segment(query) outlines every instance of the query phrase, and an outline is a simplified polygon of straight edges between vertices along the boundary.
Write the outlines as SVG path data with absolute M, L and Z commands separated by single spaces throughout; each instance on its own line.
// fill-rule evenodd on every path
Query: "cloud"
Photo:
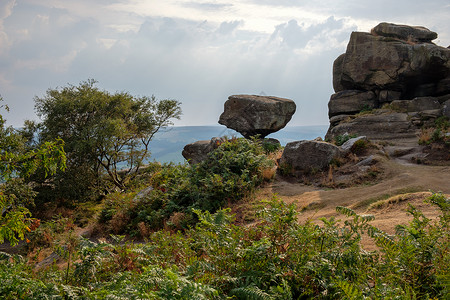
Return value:
M 186 7 L 193 8 L 203 11 L 213 12 L 217 12 L 219 10 L 226 10 L 233 7 L 233 4 L 227 3 L 221 3 L 207 2 L 201 3 L 190 1 L 192 2 L 183 3 L 182 5 Z
M 24 118 L 33 118 L 33 95 L 42 96 L 48 88 L 78 83 L 89 78 L 99 80 L 99 87 L 112 91 L 124 90 L 136 95 L 154 95 L 158 98 L 174 98 L 182 102 L 184 114 L 179 124 L 190 125 L 216 124 L 228 95 L 243 93 L 272 95 L 290 98 L 296 101 L 298 109 L 290 124 L 295 125 L 324 124 L 328 122 L 327 103 L 332 90 L 332 65 L 335 58 L 344 51 L 351 32 L 365 26 L 369 30 L 378 21 L 370 16 L 371 11 L 377 12 L 381 4 L 388 8 L 385 1 L 371 2 L 371 6 L 355 1 L 318 1 L 223 0 L 213 1 L 176 0 L 154 1 L 135 0 L 97 1 L 24 0 L 0 5 L 0 39 L 7 37 L 8 44 L 0 43 L 0 92 L 11 107 L 10 120 L 18 127 Z M 448 8 L 434 14 L 433 25 L 437 28 L 448 28 L 442 16 L 449 12 Z M 432 1 L 430 7 L 439 8 L 441 1 Z M 407 6 L 400 14 L 407 15 Z M 446 36 L 438 31 L 444 41 Z

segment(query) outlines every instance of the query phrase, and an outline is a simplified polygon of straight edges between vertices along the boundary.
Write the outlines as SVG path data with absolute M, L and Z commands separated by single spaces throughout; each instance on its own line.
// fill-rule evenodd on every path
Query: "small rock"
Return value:
M 356 166 L 360 167 L 361 166 L 368 166 L 373 165 L 376 161 L 374 156 L 372 155 L 370 155 L 370 156 L 357 163 Z
M 348 139 L 345 143 L 340 146 L 340 148 L 343 154 L 344 155 L 348 154 L 351 150 L 354 145 L 357 141 L 362 140 L 367 141 L 367 137 L 365 136 L 359 136 L 359 137 Z
M 185 146 L 182 152 L 183 157 L 187 160 L 189 164 L 195 164 L 199 163 L 207 158 L 208 154 L 219 146 L 224 139 L 215 137 L 210 140 L 199 141 L 189 144 Z

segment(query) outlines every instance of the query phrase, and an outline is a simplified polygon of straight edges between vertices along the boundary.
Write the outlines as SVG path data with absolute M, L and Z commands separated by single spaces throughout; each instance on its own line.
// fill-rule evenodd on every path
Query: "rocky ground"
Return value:
M 406 212 L 409 203 L 421 209 L 427 217 L 435 218 L 438 213 L 433 207 L 422 202 L 434 192 L 441 192 L 450 197 L 450 167 L 448 157 L 449 153 L 447 148 L 442 151 L 434 151 L 432 157 L 426 154 L 432 147 L 418 146 L 416 137 L 411 139 L 401 139 L 382 144 L 365 155 L 377 155 L 385 159 L 379 159 L 375 165 L 378 172 L 377 176 L 371 180 L 353 182 L 349 177 L 344 188 L 329 188 L 326 183 L 330 183 L 330 172 L 322 172 L 323 184 L 316 180 L 319 184 L 304 183 L 304 178 L 293 179 L 277 175 L 274 181 L 257 192 L 257 199 L 268 198 L 275 194 L 287 203 L 295 203 L 299 212 L 299 222 L 305 222 L 309 220 L 320 223 L 319 218 L 335 216 L 342 219 L 344 217 L 335 211 L 336 206 L 345 206 L 353 209 L 360 214 L 372 214 L 376 217 L 372 224 L 389 233 L 393 233 L 395 225 L 407 223 L 411 218 Z M 364 178 L 364 174 L 352 174 L 357 178 Z M 418 159 L 430 164 L 416 164 Z M 366 241 L 366 247 L 372 247 L 370 241 Z M 335 174 L 339 177 L 339 170 L 335 170 Z M 447 153 L 447 160 L 442 159 Z M 340 178 L 332 178 L 337 182 Z M 349 168 L 345 164 L 342 168 Z M 433 160 L 429 158 L 438 158 Z

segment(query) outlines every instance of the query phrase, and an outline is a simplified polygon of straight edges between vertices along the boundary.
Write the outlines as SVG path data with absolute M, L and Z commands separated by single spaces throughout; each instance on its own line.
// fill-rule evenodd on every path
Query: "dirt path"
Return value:
M 407 203 L 411 203 L 421 209 L 427 216 L 432 218 L 437 216 L 437 211 L 431 206 L 423 203 L 423 199 L 431 195 L 430 191 L 443 193 L 450 197 L 450 166 L 434 166 L 406 164 L 398 160 L 387 160 L 382 163 L 384 171 L 383 179 L 378 183 L 371 185 L 363 185 L 342 189 L 323 189 L 298 183 L 290 183 L 279 178 L 269 185 L 260 190 L 257 197 L 261 199 L 268 198 L 274 194 L 287 203 L 296 203 L 300 212 L 298 221 L 303 222 L 309 219 L 316 220 L 322 217 L 338 216 L 342 218 L 335 210 L 336 206 L 344 206 L 352 208 L 358 213 L 369 213 L 375 215 L 376 220 L 371 223 L 390 233 L 394 232 L 394 225 L 407 223 L 411 219 L 406 213 Z M 394 196 L 413 192 L 413 197 L 407 197 L 408 199 L 376 209 L 367 210 L 371 203 Z

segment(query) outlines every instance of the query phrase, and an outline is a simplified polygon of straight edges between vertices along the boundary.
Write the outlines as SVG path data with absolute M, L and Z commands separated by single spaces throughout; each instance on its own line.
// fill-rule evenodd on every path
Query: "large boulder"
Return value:
M 334 87 L 340 87 L 344 89 L 373 90 L 389 90 L 401 92 L 403 97 L 412 98 L 418 96 L 423 96 L 423 87 L 416 91 L 414 87 L 438 82 L 450 75 L 450 49 L 442 47 L 429 43 L 411 43 L 397 39 L 360 32 L 352 32 L 344 58 L 338 57 L 338 63 L 342 60 L 341 66 L 342 74 L 334 76 L 340 77 L 340 83 L 334 83 Z M 430 96 L 437 92 L 437 87 L 433 87 Z
M 288 143 L 285 147 L 280 161 L 280 165 L 290 168 L 294 171 L 307 172 L 314 170 L 319 170 L 328 166 L 332 160 L 340 156 L 341 151 L 340 151 L 339 147 L 329 143 L 318 141 L 313 141 L 303 140 Z
M 400 39 L 405 41 L 414 42 L 430 42 L 438 37 L 437 33 L 430 30 L 424 27 L 419 26 L 415 26 L 401 25 L 383 22 L 378 25 L 372 29 L 372 34 Z
M 240 133 L 247 138 L 258 135 L 262 138 L 269 134 L 284 128 L 291 119 L 296 110 L 296 106 L 293 100 L 283 98 L 268 96 L 246 95 L 233 95 L 228 98 L 224 105 L 224 112 L 220 115 L 219 123 Z
M 333 117 L 338 115 L 347 114 L 355 114 L 360 112 L 363 110 L 376 108 L 378 104 L 378 100 L 374 92 L 369 91 L 367 92 L 355 90 L 345 90 L 332 95 L 328 104 L 329 112 L 328 111 L 329 117 Z

